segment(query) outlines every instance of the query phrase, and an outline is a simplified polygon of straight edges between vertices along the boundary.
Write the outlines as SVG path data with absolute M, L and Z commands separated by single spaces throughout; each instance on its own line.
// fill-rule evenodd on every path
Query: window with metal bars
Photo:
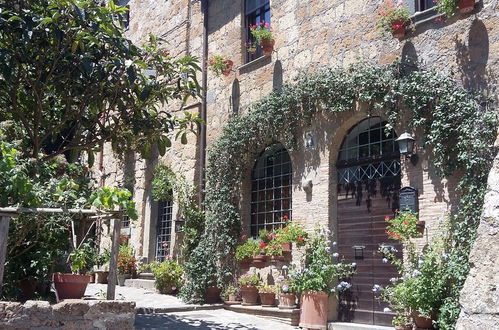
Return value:
M 250 26 L 257 24 L 263 21 L 270 24 L 270 0 L 245 0 L 245 18 L 246 40 L 246 46 L 252 45 L 256 45 L 256 41 L 250 32 Z M 250 62 L 262 56 L 263 55 L 261 47 L 257 47 L 256 52 L 254 53 L 246 52 L 246 62 Z
M 161 262 L 164 261 L 169 254 L 170 248 L 171 239 L 172 223 L 172 209 L 173 203 L 170 201 L 158 201 L 158 209 L 156 231 L 156 260 Z
M 283 216 L 288 216 L 291 220 L 292 206 L 292 166 L 290 157 L 286 149 L 280 144 L 274 144 L 261 154 L 257 160 L 252 172 L 251 183 L 251 236 L 256 237 L 261 229 L 273 230 L 282 227 L 284 224 Z

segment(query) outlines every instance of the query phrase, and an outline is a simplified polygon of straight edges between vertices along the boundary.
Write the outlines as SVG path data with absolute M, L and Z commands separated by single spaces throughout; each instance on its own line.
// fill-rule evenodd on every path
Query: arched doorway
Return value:
M 400 257 L 402 249 L 398 242 L 387 238 L 385 231 L 385 216 L 392 216 L 398 207 L 398 192 L 400 188 L 400 155 L 395 141 L 396 137 L 394 132 L 385 130 L 386 123 L 379 117 L 371 117 L 363 120 L 351 129 L 344 139 L 339 152 L 336 166 L 338 175 L 337 190 L 338 252 L 345 262 L 356 263 L 356 274 L 351 277 L 352 288 L 340 295 L 339 316 L 340 321 L 381 325 L 390 325 L 394 314 L 383 310 L 388 306 L 378 300 L 379 293 L 375 292 L 375 285 L 385 286 L 390 284 L 390 278 L 399 277 L 396 267 L 383 260 L 383 255 L 377 251 L 382 244 L 394 247 Z

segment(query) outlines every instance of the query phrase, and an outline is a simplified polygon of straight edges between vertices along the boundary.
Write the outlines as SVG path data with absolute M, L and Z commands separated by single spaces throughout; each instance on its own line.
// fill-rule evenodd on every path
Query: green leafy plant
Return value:
M 224 300 L 228 300 L 230 295 L 237 295 L 239 292 L 239 288 L 233 285 L 229 285 L 222 291 L 221 296 Z
M 176 177 L 171 167 L 165 164 L 160 164 L 155 167 L 153 179 L 151 183 L 152 189 L 151 194 L 155 201 L 173 201 L 173 191 L 175 183 Z
M 112 211 L 123 210 L 125 214 L 134 220 L 138 219 L 138 215 L 135 206 L 135 202 L 131 200 L 132 193 L 126 189 L 121 189 L 113 187 L 100 187 L 97 191 L 93 192 L 90 198 L 92 205 L 102 210 L 108 211 Z
M 94 264 L 98 267 L 100 267 L 106 264 L 110 261 L 110 250 L 106 248 L 100 253 L 96 253 L 95 256 Z
M 437 5 L 436 7 L 438 12 L 442 14 L 446 17 L 451 17 L 456 13 L 457 9 L 457 4 L 459 0 L 435 0 L 435 1 Z
M 86 270 L 90 270 L 93 266 L 95 259 L 96 252 L 92 241 L 88 241 L 81 244 L 79 248 L 74 249 L 70 254 L 69 258 L 71 266 L 73 273 L 80 274 Z
M 278 292 L 278 288 L 276 285 L 272 285 L 261 283 L 263 284 L 261 284 L 257 286 L 259 294 L 260 293 L 276 293 Z
M 149 265 L 153 273 L 155 280 L 155 286 L 157 290 L 161 293 L 165 294 L 175 292 L 180 289 L 183 283 L 183 278 L 184 270 L 182 266 L 176 261 L 172 259 L 167 259 L 160 263 L 153 263 Z
M 251 286 L 255 286 L 257 287 L 261 285 L 262 283 L 261 279 L 255 274 L 247 274 L 240 277 L 237 282 L 240 287 Z
M 387 224 L 385 232 L 392 239 L 404 241 L 407 241 L 413 238 L 421 237 L 421 234 L 417 230 L 417 225 L 418 219 L 416 214 L 408 212 L 400 212 L 393 218 L 388 216 L 384 217 Z
M 249 238 L 242 244 L 236 247 L 235 257 L 237 260 L 241 260 L 245 259 L 250 258 L 259 254 L 261 249 L 260 247 L 261 241 L 253 238 Z
M 258 44 L 260 45 L 262 41 L 270 41 L 274 39 L 273 36 L 269 23 L 262 21 L 260 23 L 250 26 L 250 32 L 255 38 Z
M 282 246 L 275 240 L 271 240 L 265 247 L 265 255 L 272 256 L 282 256 L 283 252 Z
M 392 0 L 385 0 L 381 7 L 377 11 L 377 17 L 378 21 L 377 28 L 384 33 L 392 34 L 396 30 L 403 26 L 410 21 L 410 13 L 408 9 L 404 3 L 398 1 Z
M 216 55 L 209 59 L 208 62 L 210 70 L 212 70 L 217 76 L 224 75 L 229 75 L 232 70 L 233 65 L 233 61 L 222 56 L 218 55 Z
M 292 287 L 292 291 L 299 293 L 306 291 L 323 291 L 327 293 L 334 292 L 333 284 L 338 279 L 347 277 L 355 272 L 350 264 L 344 264 L 339 261 L 334 261 L 330 249 L 330 234 L 326 231 L 317 228 L 307 244 L 305 256 L 302 269 L 293 269 L 290 275 L 293 280 Z
M 308 237 L 308 233 L 306 233 L 302 226 L 295 222 L 289 221 L 286 226 L 276 231 L 276 238 L 280 243 L 295 242 L 299 247 L 305 245 Z M 287 216 L 285 216 L 285 220 L 287 220 Z

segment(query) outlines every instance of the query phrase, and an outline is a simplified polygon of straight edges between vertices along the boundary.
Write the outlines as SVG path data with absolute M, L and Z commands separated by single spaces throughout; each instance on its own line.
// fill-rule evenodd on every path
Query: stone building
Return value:
M 205 109 L 206 119 L 205 143 L 202 132 L 198 137 L 191 135 L 187 145 L 175 144 L 166 156 L 143 160 L 131 152 L 120 162 L 106 148 L 101 163 L 102 184 L 119 184 L 132 188 L 141 218 L 133 224 L 124 219 L 122 231 L 127 234 L 138 255 L 150 261 L 176 252 L 182 235 L 174 231 L 179 207 L 174 203 L 153 201 L 150 194 L 152 174 L 156 164 L 164 161 L 198 187 L 203 180 L 204 144 L 208 146 L 219 137 L 225 124 L 231 117 L 244 115 L 253 103 L 304 73 L 365 61 L 374 65 L 383 65 L 400 60 L 435 69 L 452 76 L 466 88 L 496 99 L 499 68 L 499 2 L 495 0 L 477 0 L 473 11 L 440 21 L 431 1 L 406 0 L 412 12 L 413 30 L 401 39 L 381 35 L 376 29 L 376 12 L 381 0 L 342 0 L 320 1 L 268 0 L 203 1 L 195 0 L 129 0 L 120 3 L 129 7 L 129 22 L 126 35 L 138 44 L 152 32 L 168 41 L 166 46 L 173 56 L 194 55 L 201 59 L 220 54 L 234 61 L 234 69 L 229 76 L 215 77 L 211 71 L 207 72 L 205 101 L 195 101 L 184 106 L 176 105 L 169 110 L 201 112 Z M 314 121 L 295 134 L 303 137 L 301 147 L 291 152 L 283 144 L 261 145 L 261 155 L 255 155 L 255 163 L 248 164 L 242 188 L 240 211 L 245 233 L 253 235 L 260 229 L 279 225 L 279 217 L 287 215 L 310 230 L 318 223 L 331 228 L 337 236 L 339 252 L 351 259 L 356 252 L 371 256 L 386 238 L 383 232 L 383 218 L 399 206 L 398 193 L 403 186 L 416 189 L 419 217 L 426 222 L 425 236 L 418 242 L 421 246 L 435 233 L 441 221 L 457 204 L 454 179 L 440 179 L 432 162 L 432 151 L 424 148 L 422 132 L 410 132 L 416 139 L 417 162 L 400 155 L 395 139 L 407 130 L 407 123 L 399 122 L 390 135 L 383 134 L 386 117 L 382 111 L 369 115 L 365 106 L 359 105 L 353 111 Z M 365 266 L 357 284 L 362 287 L 358 308 L 350 321 L 374 324 L 388 324 L 391 318 L 369 290 L 375 281 L 386 282 L 394 270 L 382 264 L 381 257 L 375 256 Z M 463 300 L 462 328 L 470 329 L 474 323 L 473 318 L 486 313 L 485 324 L 497 326 L 499 302 L 495 288 L 498 270 L 497 262 L 487 266 L 488 271 L 495 269 L 495 274 L 484 275 L 477 259 L 471 275 L 477 278 L 495 280 L 495 284 L 481 291 L 481 298 Z M 248 26 L 263 20 L 270 23 L 276 40 L 273 55 L 249 54 L 245 46 L 250 39 Z M 497 232 L 498 214 L 489 214 L 497 221 L 479 233 L 486 236 Z M 364 187 L 355 183 L 366 179 L 373 180 L 376 186 Z M 487 239 L 497 246 L 497 237 L 492 236 Z M 482 299 L 485 306 L 476 306 L 476 299 Z M 498 259 L 490 247 L 490 258 Z M 264 185 L 264 181 L 271 181 L 272 187 Z M 490 181 L 492 189 L 497 179 Z

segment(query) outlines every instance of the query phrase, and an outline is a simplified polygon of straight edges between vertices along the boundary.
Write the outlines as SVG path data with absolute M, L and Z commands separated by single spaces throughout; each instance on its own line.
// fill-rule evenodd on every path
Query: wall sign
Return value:
M 418 197 L 418 190 L 412 187 L 404 187 L 400 189 L 399 194 L 399 199 L 400 203 L 399 210 L 402 211 L 408 212 L 417 213 L 419 212 Z

